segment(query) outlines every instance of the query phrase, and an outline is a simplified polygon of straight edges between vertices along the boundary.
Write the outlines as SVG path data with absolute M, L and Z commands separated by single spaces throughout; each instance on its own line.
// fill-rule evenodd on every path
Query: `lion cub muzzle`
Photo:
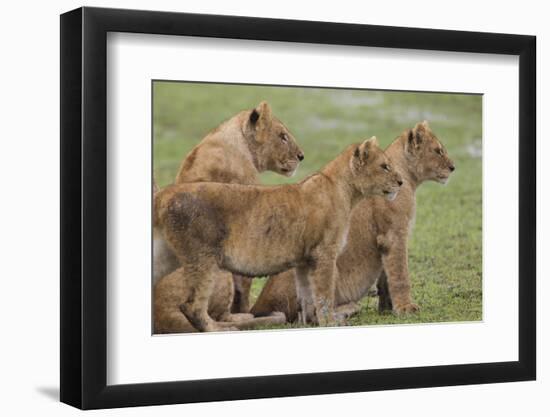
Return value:
M 392 201 L 395 199 L 400 189 L 403 184 L 403 181 L 400 175 L 396 172 L 394 174 L 394 185 L 383 191 L 384 196 L 387 200 Z

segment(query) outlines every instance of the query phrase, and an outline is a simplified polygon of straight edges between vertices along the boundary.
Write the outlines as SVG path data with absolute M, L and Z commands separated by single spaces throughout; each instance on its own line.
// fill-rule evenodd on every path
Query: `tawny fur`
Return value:
M 261 102 L 255 109 L 242 111 L 210 132 L 188 155 L 183 161 L 176 178 L 176 183 L 197 182 L 217 182 L 247 184 L 257 184 L 259 180 L 259 173 L 268 170 L 287 176 L 292 176 L 304 156 L 288 128 L 272 115 L 272 110 L 267 102 Z M 178 283 L 172 278 L 161 278 L 167 276 L 180 267 L 180 263 L 160 232 L 154 228 L 154 269 L 153 274 L 155 286 L 154 321 L 155 333 L 189 332 L 194 330 L 175 303 L 177 299 Z M 216 287 L 211 301 L 213 317 L 221 321 L 232 321 L 241 320 L 240 327 L 250 327 L 252 315 L 243 314 L 231 315 L 230 311 L 237 313 L 249 311 L 248 300 L 251 279 L 236 275 L 232 278 L 232 274 L 226 271 L 218 271 L 215 283 Z M 261 324 L 276 323 L 280 322 L 280 314 L 272 320 L 260 319 L 254 323 Z M 157 185 L 153 184 L 154 193 L 158 191 Z
M 173 273 L 179 286 L 180 308 L 192 325 L 200 331 L 214 331 L 235 327 L 214 320 L 209 313 L 208 305 L 216 275 L 221 269 L 249 277 L 275 274 L 297 267 L 297 282 L 308 309 L 312 309 L 316 322 L 322 325 L 333 323 L 334 285 L 335 261 L 345 239 L 349 217 L 353 207 L 365 197 L 376 195 L 396 195 L 402 181 L 400 175 L 392 169 L 390 160 L 378 146 L 375 137 L 358 145 L 352 145 L 322 170 L 298 184 L 269 187 L 213 183 L 185 183 L 167 187 L 155 195 L 155 226 L 161 229 L 164 237 L 177 256 L 182 266 Z
M 154 309 L 154 330 L 156 334 L 169 333 L 182 333 L 197 332 L 190 324 L 181 311 L 179 306 L 183 301 L 182 295 L 185 289 L 185 281 L 178 272 L 173 272 L 159 280 L 155 288 Z M 216 276 L 215 289 L 211 294 L 208 303 L 208 314 L 217 321 L 223 322 L 240 330 L 245 329 L 252 329 L 258 326 L 265 325 L 282 324 L 286 322 L 285 314 L 275 312 L 263 317 L 254 318 L 252 314 L 240 313 L 230 313 L 230 309 L 233 299 L 233 282 L 230 274 L 221 270 Z
M 362 201 L 352 212 L 347 244 L 337 260 L 337 272 L 335 298 L 337 315 L 344 317 L 352 315 L 360 310 L 359 301 L 366 295 L 374 283 L 378 282 L 379 310 L 392 310 L 399 314 L 416 312 L 419 308 L 411 299 L 411 287 L 408 270 L 407 252 L 408 240 L 414 223 L 416 202 L 415 193 L 418 186 L 425 181 L 430 180 L 445 183 L 455 166 L 443 146 L 425 121 L 402 133 L 385 151 L 394 163 L 396 169 L 404 179 L 404 185 L 393 202 L 377 197 Z M 251 311 L 255 315 L 270 314 L 274 311 L 284 312 L 290 322 L 297 320 L 300 307 L 294 282 L 294 271 L 290 270 L 269 279 L 262 291 Z

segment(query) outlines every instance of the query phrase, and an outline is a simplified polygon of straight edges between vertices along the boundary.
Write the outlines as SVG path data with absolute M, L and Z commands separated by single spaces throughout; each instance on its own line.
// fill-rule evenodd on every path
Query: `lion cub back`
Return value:
M 221 213 L 208 200 L 199 197 L 189 192 L 176 192 L 171 194 L 169 198 L 164 201 L 164 207 L 160 207 L 159 211 L 160 220 L 165 234 L 178 252 L 185 253 L 194 248 L 201 247 L 213 249 L 219 248 L 227 233 Z

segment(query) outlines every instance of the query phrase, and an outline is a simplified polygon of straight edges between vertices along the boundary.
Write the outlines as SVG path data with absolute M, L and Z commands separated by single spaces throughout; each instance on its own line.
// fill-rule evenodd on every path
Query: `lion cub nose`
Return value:
M 304 155 L 301 151 L 297 156 L 297 158 L 300 160 L 298 161 L 303 161 L 304 159 Z
M 403 185 L 403 181 L 400 179 L 398 179 L 397 182 L 399 186 L 402 186 Z
M 449 168 L 452 173 L 455 169 L 455 167 L 452 163 L 449 167 Z

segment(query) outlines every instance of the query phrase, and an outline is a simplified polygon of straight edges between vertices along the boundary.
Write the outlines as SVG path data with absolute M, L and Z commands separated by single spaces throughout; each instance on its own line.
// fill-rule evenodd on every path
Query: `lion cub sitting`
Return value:
M 154 196 L 154 225 L 162 230 L 163 235 L 180 260 L 182 266 L 173 273 L 181 283 L 181 310 L 190 323 L 201 332 L 236 328 L 230 323 L 215 322 L 208 312 L 208 301 L 211 295 L 215 273 L 222 269 L 250 277 L 275 274 L 296 267 L 297 284 L 301 289 L 302 298 L 313 304 L 316 321 L 321 325 L 333 323 L 335 260 L 343 245 L 347 233 L 349 216 L 353 207 L 365 197 L 376 195 L 395 196 L 402 183 L 401 176 L 392 168 L 390 160 L 377 145 L 376 137 L 359 144 L 351 145 L 320 172 L 297 184 L 271 187 L 213 183 L 192 183 L 169 186 Z
M 379 310 L 391 309 L 398 314 L 415 312 L 419 307 L 411 301 L 407 256 L 407 242 L 414 223 L 416 202 L 415 193 L 418 186 L 425 181 L 432 180 L 445 184 L 455 167 L 444 147 L 430 129 L 429 124 L 425 121 L 403 132 L 385 151 L 404 180 L 404 184 L 394 201 L 390 201 L 377 197 L 362 201 L 352 212 L 347 243 L 337 260 L 337 272 L 335 298 L 337 314 L 348 316 L 360 310 L 359 302 L 367 293 L 373 284 L 378 280 L 379 302 Z M 297 298 L 293 271 L 288 271 L 268 280 L 251 311 L 254 315 L 261 316 L 275 311 L 284 312 L 290 322 L 297 320 L 300 307 Z
M 159 280 L 155 285 L 154 298 L 154 334 L 173 333 L 188 333 L 197 331 L 189 322 L 182 313 L 179 307 L 183 300 L 182 296 L 185 292 L 186 279 L 182 279 L 181 274 L 172 273 Z M 262 317 L 254 317 L 250 314 L 230 313 L 234 295 L 233 281 L 230 274 L 226 271 L 219 271 L 213 279 L 215 280 L 213 290 L 208 301 L 208 314 L 217 321 L 230 322 L 232 326 L 240 330 L 256 328 L 262 325 L 269 325 L 284 324 L 286 321 L 285 314 L 276 312 Z

